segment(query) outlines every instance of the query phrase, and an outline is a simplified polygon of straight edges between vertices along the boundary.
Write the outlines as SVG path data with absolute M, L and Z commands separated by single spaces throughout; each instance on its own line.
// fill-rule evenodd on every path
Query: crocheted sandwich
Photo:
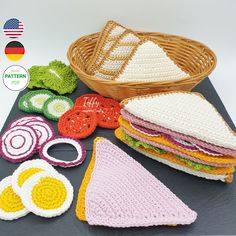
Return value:
M 115 136 L 139 152 L 162 163 L 166 164 L 174 168 L 199 177 L 214 180 L 220 180 L 224 182 L 232 182 L 233 178 L 234 166 L 236 163 L 236 135 L 229 127 L 214 107 L 200 94 L 191 92 L 173 92 L 136 97 L 124 100 L 122 103 L 123 108 L 121 112 L 122 116 L 119 119 L 120 128 L 115 131 Z
M 82 221 L 86 221 L 91 225 L 100 225 L 112 227 L 135 227 L 144 226 L 165 225 L 190 224 L 195 221 L 197 214 L 189 208 L 174 194 L 135 160 L 105 138 L 96 138 L 94 142 L 93 154 L 88 168 L 86 172 L 79 191 L 76 212 L 77 217 Z
M 125 82 L 140 81 L 148 82 L 153 81 L 160 81 L 179 80 L 190 76 L 179 67 L 174 62 L 157 42 L 155 42 L 147 38 L 141 37 L 133 31 L 122 26 L 113 21 L 108 21 L 105 27 L 102 31 L 96 45 L 94 52 L 88 65 L 87 72 L 99 78 L 104 79 L 121 81 Z

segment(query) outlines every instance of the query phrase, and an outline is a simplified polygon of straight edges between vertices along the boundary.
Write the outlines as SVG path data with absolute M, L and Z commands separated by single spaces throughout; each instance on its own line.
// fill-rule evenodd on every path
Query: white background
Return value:
M 14 17 L 18 18 L 24 22 L 25 28 L 24 34 L 19 40 L 25 47 L 26 53 L 23 59 L 16 63 L 11 62 L 4 56 L 4 47 L 11 40 L 4 36 L 2 29 L 0 35 L 0 73 L 2 74 L 7 67 L 13 64 L 18 64 L 27 68 L 33 65 L 47 64 L 51 59 L 59 59 L 67 63 L 66 54 L 69 45 L 80 36 L 99 31 L 104 25 L 107 20 L 113 19 L 128 27 L 144 31 L 155 31 L 185 36 L 202 42 L 209 46 L 216 54 L 218 59 L 217 67 L 211 75 L 210 78 L 221 98 L 235 124 L 236 124 L 236 97 L 235 93 L 236 81 L 235 77 L 236 65 L 236 32 L 235 28 L 236 18 L 236 0 L 123 0 L 51 0 L 42 0 L 38 1 L 30 0 L 0 0 L 0 19 L 1 29 L 7 19 Z M 0 88 L 0 99 L 1 103 L 0 124 L 0 130 L 4 123 L 17 96 L 17 92 L 12 92 L 5 88 L 1 79 Z

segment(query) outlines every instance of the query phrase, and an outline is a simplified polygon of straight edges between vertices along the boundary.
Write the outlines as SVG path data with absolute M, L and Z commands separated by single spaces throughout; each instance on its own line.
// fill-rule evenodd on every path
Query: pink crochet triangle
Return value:
M 89 184 L 88 184 L 85 196 L 85 208 L 86 218 L 89 224 L 94 225 L 101 225 L 113 227 L 135 227 L 142 226 L 165 225 L 190 224 L 196 220 L 197 213 L 193 211 L 187 206 L 174 194 L 164 185 L 158 180 L 141 165 L 123 151 L 106 139 L 97 139 L 95 147 L 95 162 L 94 167 Z

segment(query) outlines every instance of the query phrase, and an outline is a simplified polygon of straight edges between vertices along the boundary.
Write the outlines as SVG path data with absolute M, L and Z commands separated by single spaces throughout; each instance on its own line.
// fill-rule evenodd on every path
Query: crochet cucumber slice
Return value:
M 32 93 L 28 96 L 28 104 L 29 108 L 32 112 L 43 113 L 43 106 L 46 101 L 50 98 L 54 96 L 54 94 L 47 90 L 37 90 L 37 91 L 30 92 Z
M 62 96 L 56 96 L 49 98 L 45 103 L 43 109 L 44 115 L 49 119 L 57 121 L 64 113 L 73 107 L 73 105 L 74 105 L 72 100 L 66 97 Z
M 28 96 L 29 96 L 31 92 L 29 92 L 25 94 L 19 99 L 18 103 L 18 107 L 21 111 L 28 112 L 28 113 L 32 111 L 31 110 L 29 107 L 28 102 Z

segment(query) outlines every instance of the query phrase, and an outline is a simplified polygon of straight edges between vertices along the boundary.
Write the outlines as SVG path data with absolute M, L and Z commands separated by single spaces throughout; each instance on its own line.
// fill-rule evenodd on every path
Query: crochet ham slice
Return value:
M 193 211 L 187 206 L 174 194 L 135 160 L 108 140 L 103 138 L 97 138 L 94 143 L 93 155 L 79 191 L 76 213 L 77 217 L 81 220 L 85 220 L 91 225 L 100 225 L 112 227 L 129 227 L 150 226 L 165 225 L 190 224 L 194 222 L 197 216 L 196 212 Z
M 139 152 L 147 156 L 171 167 L 199 177 L 214 180 L 219 180 L 229 183 L 233 180 L 234 167 L 236 164 L 236 135 L 229 127 L 214 107 L 200 94 L 188 92 L 171 92 L 169 93 L 156 94 L 136 97 L 124 100 L 122 103 L 121 117 L 119 119 L 120 128 L 115 133 L 116 137 Z

